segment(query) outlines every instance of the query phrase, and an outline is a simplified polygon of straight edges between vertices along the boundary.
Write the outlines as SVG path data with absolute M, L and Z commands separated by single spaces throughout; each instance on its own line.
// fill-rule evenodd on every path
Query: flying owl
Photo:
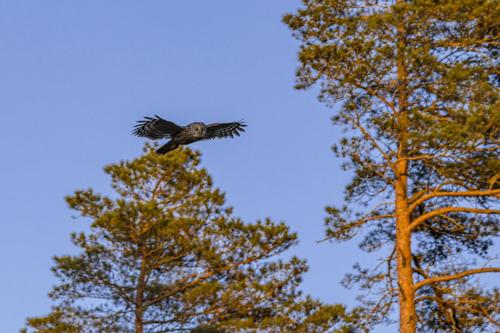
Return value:
M 194 122 L 185 126 L 180 126 L 172 122 L 155 115 L 155 117 L 147 117 L 143 120 L 138 121 L 131 133 L 139 137 L 146 137 L 154 140 L 163 139 L 171 139 L 167 143 L 155 151 L 159 154 L 164 154 L 175 149 L 181 145 L 187 145 L 194 142 L 202 140 L 211 139 L 231 137 L 232 139 L 235 135 L 240 136 L 240 133 L 245 131 L 246 124 L 243 122 L 217 123 L 206 125 L 201 122 Z

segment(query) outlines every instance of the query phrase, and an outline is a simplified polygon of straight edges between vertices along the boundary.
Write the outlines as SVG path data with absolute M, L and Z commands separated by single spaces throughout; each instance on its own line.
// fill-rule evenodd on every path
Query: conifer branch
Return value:
M 425 279 L 419 282 L 414 285 L 414 289 L 415 291 L 421 288 L 426 285 L 454 280 L 466 277 L 467 276 L 478 274 L 495 272 L 496 273 L 500 273 L 500 267 L 487 267 L 485 268 L 473 269 L 464 271 L 456 274 L 441 276 L 433 277 Z
M 450 191 L 436 192 L 432 192 L 428 194 L 421 196 L 410 205 L 409 209 L 412 211 L 419 205 L 430 199 L 438 197 L 472 197 L 487 196 L 491 196 L 500 197 L 500 189 L 494 189 L 490 190 L 482 191 L 484 190 L 470 191 L 464 191 L 454 192 Z
M 413 230 L 417 227 L 433 217 L 436 216 L 452 212 L 476 213 L 477 214 L 500 214 L 500 210 L 496 209 L 483 209 L 463 207 L 445 207 L 443 208 L 437 209 L 428 213 L 424 214 L 417 218 L 410 224 L 409 229 Z

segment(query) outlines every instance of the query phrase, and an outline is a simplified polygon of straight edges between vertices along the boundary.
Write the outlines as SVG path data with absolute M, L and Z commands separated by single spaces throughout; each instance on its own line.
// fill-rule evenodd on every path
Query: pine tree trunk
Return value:
M 142 313 L 140 313 L 138 314 L 136 310 L 135 332 L 136 333 L 143 333 L 144 331 L 142 316 Z
M 413 287 L 411 266 L 410 261 L 411 259 L 410 244 L 409 238 L 403 235 L 398 237 L 398 254 L 397 258 L 398 262 L 398 275 L 399 297 L 400 323 L 400 333 L 416 333 L 416 317 Z
M 396 235 L 397 249 L 397 263 L 398 277 L 399 297 L 400 323 L 400 333 L 414 333 L 416 330 L 416 317 L 413 286 L 413 280 L 411 262 L 411 240 L 407 231 L 405 231 L 405 217 L 400 218 L 397 223 L 398 223 Z
M 136 305 L 135 314 L 135 333 L 142 333 L 144 332 L 143 313 L 142 296 L 143 290 L 144 289 L 140 288 L 137 291 L 138 295 L 136 296 L 136 302 L 135 307 Z
M 412 264 L 410 219 L 407 188 L 407 182 L 408 162 L 407 158 L 408 129 L 408 120 L 407 109 L 408 97 L 407 93 L 408 83 L 408 74 L 405 60 L 406 38 L 407 33 L 404 22 L 404 16 L 399 16 L 399 21 L 397 25 L 397 78 L 399 83 L 398 106 L 398 112 L 397 116 L 400 133 L 399 138 L 398 157 L 398 161 L 395 167 L 396 217 L 396 248 L 398 291 L 398 295 L 400 316 L 400 333 L 416 333 L 416 316 Z M 400 4 L 402 0 L 396 0 L 396 4 Z
M 398 287 L 399 289 L 398 293 L 400 316 L 400 333 L 414 333 L 416 330 L 416 318 L 413 276 L 411 260 L 412 256 L 411 247 L 411 233 L 409 228 L 410 222 L 408 207 L 407 192 L 406 187 L 407 181 L 406 177 L 407 165 L 407 160 L 400 160 L 397 166 L 397 178 L 395 186 L 396 192 L 396 240 Z
M 144 333 L 144 304 L 145 278 L 146 280 L 145 267 L 145 263 L 144 258 L 141 263 L 141 267 L 136 288 L 135 305 L 135 333 Z

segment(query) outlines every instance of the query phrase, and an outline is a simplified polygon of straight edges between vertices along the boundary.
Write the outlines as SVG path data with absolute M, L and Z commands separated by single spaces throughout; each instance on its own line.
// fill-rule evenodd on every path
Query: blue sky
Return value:
M 342 288 L 339 283 L 355 261 L 364 259 L 355 242 L 340 244 L 316 243 L 323 235 L 323 206 L 341 201 L 343 188 L 350 175 L 340 171 L 340 162 L 328 149 L 339 137 L 340 130 L 330 125 L 329 118 L 333 111 L 317 102 L 314 91 L 300 92 L 293 89 L 298 44 L 281 21 L 281 15 L 298 7 L 299 1 L 237 0 L 204 1 L 157 0 L 141 1 L 106 1 L 0 0 L 0 103 L 1 117 L 0 146 L 3 157 L 0 164 L 1 208 L 0 259 L 2 263 L 0 278 L 0 308 L 2 332 L 17 332 L 27 316 L 42 315 L 49 311 L 50 301 L 46 295 L 55 281 L 50 271 L 53 255 L 73 252 L 68 233 L 82 228 L 83 221 L 75 219 L 63 200 L 64 196 L 79 188 L 92 187 L 101 192 L 109 192 L 109 180 L 102 170 L 105 165 L 138 156 L 144 142 L 130 135 L 132 124 L 143 116 L 157 114 L 180 124 L 196 121 L 220 122 L 244 119 L 248 122 L 247 134 L 234 140 L 198 143 L 192 147 L 203 152 L 203 164 L 213 176 L 216 185 L 227 192 L 228 204 L 235 207 L 235 213 L 248 221 L 269 216 L 277 221 L 285 221 L 299 234 L 300 244 L 291 252 L 309 260 L 310 268 L 303 285 L 303 291 L 328 302 L 338 302 L 353 305 L 356 294 Z

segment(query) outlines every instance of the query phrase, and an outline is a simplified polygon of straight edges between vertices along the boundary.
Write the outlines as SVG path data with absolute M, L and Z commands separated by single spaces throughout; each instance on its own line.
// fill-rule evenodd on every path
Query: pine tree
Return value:
M 331 106 L 340 102 L 332 121 L 345 129 L 345 136 L 333 151 L 347 160 L 343 167 L 353 171 L 353 179 L 347 187 L 344 206 L 327 208 L 327 238 L 337 240 L 348 240 L 361 233 L 361 249 L 371 252 L 377 250 L 383 253 L 382 263 L 371 269 L 355 266 L 356 271 L 345 278 L 346 286 L 355 283 L 371 292 L 364 299 L 364 323 L 368 327 L 388 320 L 391 310 L 398 304 L 400 332 L 448 332 L 477 332 L 500 327 L 500 290 L 480 286 L 477 281 L 478 273 L 500 273 L 500 267 L 494 265 L 490 248 L 499 233 L 500 161 L 500 102 L 499 95 L 500 1 L 487 0 L 303 0 L 303 7 L 293 14 L 286 15 L 283 20 L 301 42 L 297 87 L 302 90 L 320 83 L 320 100 Z
M 50 294 L 54 302 L 53 311 L 48 316 L 28 319 L 24 332 L 55 333 L 133 332 L 140 333 L 207 331 L 253 332 L 257 329 L 273 332 L 344 332 L 344 308 L 339 305 L 324 305 L 308 297 L 302 297 L 297 288 L 307 267 L 305 261 L 294 257 L 288 260 L 275 258 L 297 242 L 297 237 L 284 223 L 274 223 L 268 219 L 254 223 L 246 223 L 232 215 L 232 210 L 224 205 L 224 194 L 212 185 L 212 181 L 206 170 L 199 168 L 199 154 L 187 149 L 181 149 L 161 157 L 150 150 L 141 157 L 106 167 L 105 172 L 110 175 L 113 194 L 107 195 L 97 194 L 91 189 L 77 191 L 66 199 L 70 207 L 91 222 L 89 231 L 72 234 L 71 239 L 79 250 L 78 254 L 55 257 L 54 272 L 59 281 Z

